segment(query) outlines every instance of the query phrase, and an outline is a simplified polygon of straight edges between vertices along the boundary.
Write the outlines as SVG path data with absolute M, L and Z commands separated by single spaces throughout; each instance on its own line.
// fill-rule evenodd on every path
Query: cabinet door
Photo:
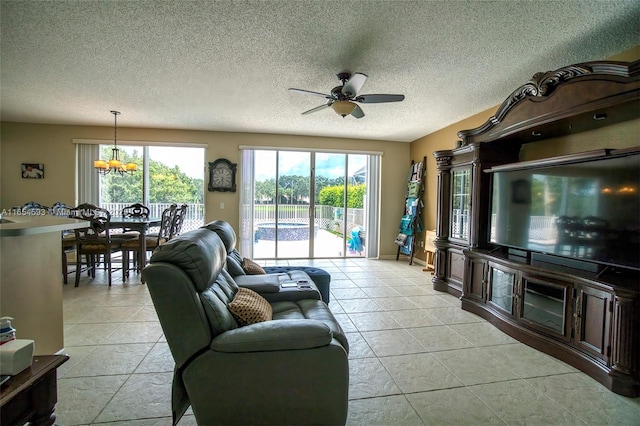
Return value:
M 452 170 L 451 177 L 451 201 L 450 228 L 449 232 L 450 238 L 466 241 L 469 241 L 470 229 L 471 177 L 471 167 L 465 167 Z
M 484 291 L 486 279 L 487 262 L 480 259 L 470 258 L 467 259 L 468 265 L 465 276 L 464 287 L 464 298 L 471 299 L 482 302 L 485 302 L 485 291 Z
M 555 336 L 567 341 L 571 340 L 571 322 L 569 318 L 571 306 L 570 302 L 573 294 L 571 283 L 551 281 L 546 279 L 524 275 L 522 285 L 522 292 L 520 310 L 518 317 L 519 321 L 526 323 L 530 327 L 536 329 L 546 334 Z
M 449 288 L 458 296 L 462 293 L 462 285 L 464 276 L 465 264 L 465 256 L 461 250 L 450 248 L 447 252 L 447 273 L 446 277 Z
M 488 291 L 487 300 L 490 305 L 497 308 L 501 311 L 514 316 L 514 300 L 516 296 L 516 271 L 510 269 L 490 262 L 488 273 Z
M 610 335 L 611 329 L 610 324 L 612 300 L 612 294 L 586 286 L 581 286 L 576 288 L 576 293 L 575 310 L 573 315 L 574 323 L 574 344 L 583 350 L 588 352 L 593 355 L 602 359 L 608 361 L 610 350 Z

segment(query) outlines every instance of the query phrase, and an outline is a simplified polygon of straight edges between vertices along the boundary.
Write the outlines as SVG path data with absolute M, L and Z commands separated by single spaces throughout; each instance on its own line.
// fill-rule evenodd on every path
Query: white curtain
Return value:
M 78 156 L 76 179 L 77 182 L 76 205 L 84 203 L 90 203 L 95 205 L 99 205 L 99 196 L 100 186 L 99 188 L 100 177 L 93 167 L 93 163 L 94 159 L 99 158 L 100 150 L 100 146 L 95 144 L 77 144 L 77 158 Z
M 367 194 L 365 202 L 365 227 L 366 231 L 365 244 L 365 253 L 368 258 L 377 258 L 379 255 L 379 227 L 380 205 L 380 197 L 381 185 L 380 181 L 381 175 L 381 155 L 369 155 L 367 167 Z
M 254 163 L 255 159 L 254 150 L 250 149 L 242 149 L 241 153 L 240 176 L 241 174 L 240 185 L 240 223 L 239 250 L 245 258 L 253 258 L 253 228 L 254 230 L 253 215 L 254 187 Z

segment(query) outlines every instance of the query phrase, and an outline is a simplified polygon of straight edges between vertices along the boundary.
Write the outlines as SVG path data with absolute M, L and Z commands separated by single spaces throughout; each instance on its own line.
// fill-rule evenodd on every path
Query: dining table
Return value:
M 124 229 L 137 231 L 139 232 L 140 244 L 141 248 L 138 253 L 138 267 L 140 272 L 146 265 L 146 234 L 150 227 L 160 226 L 161 222 L 161 217 L 116 217 L 112 216 L 109 223 L 109 229 Z

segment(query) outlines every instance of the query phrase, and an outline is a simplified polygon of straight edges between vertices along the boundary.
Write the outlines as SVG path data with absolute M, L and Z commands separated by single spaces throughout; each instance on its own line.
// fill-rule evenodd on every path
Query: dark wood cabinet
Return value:
M 519 148 L 508 144 L 500 144 L 500 149 L 489 149 L 489 145 L 471 144 L 451 150 L 434 152 L 438 168 L 438 207 L 437 236 L 434 244 L 436 248 L 436 265 L 433 280 L 435 290 L 448 292 L 457 296 L 462 294 L 463 272 L 465 268 L 465 257 L 462 250 L 487 247 L 485 234 L 487 233 L 489 219 L 487 210 L 482 208 L 482 204 L 474 201 L 487 198 L 490 190 L 489 182 L 483 178 L 484 171 L 498 164 L 517 161 Z
M 573 343 L 580 349 L 604 361 L 607 365 L 611 365 L 609 358 L 611 351 L 610 340 L 612 332 L 611 325 L 611 315 L 613 308 L 613 293 L 610 291 L 605 291 L 586 286 L 577 286 L 574 291 L 575 299 L 572 317 L 573 323 Z
M 631 120 L 640 120 L 640 61 L 632 63 L 596 62 L 572 65 L 555 71 L 535 74 L 530 81 L 515 90 L 498 109 L 495 116 L 478 128 L 460 131 L 456 148 L 434 152 L 438 169 L 437 234 L 435 241 L 434 289 L 460 296 L 462 308 L 481 316 L 513 337 L 572 365 L 593 377 L 615 392 L 628 396 L 640 396 L 640 272 L 637 268 L 604 263 L 592 268 L 589 262 L 556 262 L 546 259 L 546 248 L 561 237 L 540 236 L 540 248 L 496 244 L 494 235 L 510 228 L 533 230 L 530 223 L 523 223 L 519 208 L 529 209 L 527 196 L 531 183 L 524 180 L 505 192 L 507 210 L 501 210 L 508 222 L 500 222 L 492 212 L 492 173 L 496 170 L 513 170 L 530 167 L 529 162 L 543 169 L 553 164 L 577 162 L 590 157 L 636 155 L 640 148 L 610 150 L 604 140 L 602 149 L 585 153 L 521 162 L 521 149 L 528 144 L 589 131 Z M 569 245 L 569 249 L 598 251 L 598 232 L 586 236 L 581 247 Z M 632 229 L 624 238 L 635 239 L 638 231 Z
M 488 262 L 487 299 L 487 303 L 495 309 L 511 317 L 515 317 L 516 313 L 517 303 L 519 296 L 518 287 L 516 286 L 517 280 L 517 270 L 502 266 L 494 262 Z
M 463 282 L 464 289 L 463 292 L 463 297 L 480 302 L 484 302 L 486 299 L 486 293 L 487 267 L 488 265 L 486 261 L 473 256 L 466 256 L 466 271 L 468 271 L 468 279 Z
M 617 285 L 613 276 L 605 274 L 599 278 L 595 274 L 582 272 L 570 273 L 566 270 L 523 263 L 520 259 L 512 260 L 509 256 L 484 250 L 469 250 L 464 252 L 466 259 L 465 275 L 463 283 L 462 308 L 485 318 L 513 337 L 573 365 L 594 377 L 613 390 L 626 396 L 638 396 L 638 373 L 640 352 L 637 344 L 640 297 L 637 290 L 637 282 L 621 282 Z

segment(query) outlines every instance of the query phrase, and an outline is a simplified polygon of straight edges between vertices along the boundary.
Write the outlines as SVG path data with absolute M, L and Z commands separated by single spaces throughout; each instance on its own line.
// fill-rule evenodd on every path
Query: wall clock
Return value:
M 236 177 L 237 163 L 232 163 L 226 159 L 222 158 L 213 162 L 209 162 L 209 180 L 208 189 L 209 191 L 230 192 L 236 192 Z

